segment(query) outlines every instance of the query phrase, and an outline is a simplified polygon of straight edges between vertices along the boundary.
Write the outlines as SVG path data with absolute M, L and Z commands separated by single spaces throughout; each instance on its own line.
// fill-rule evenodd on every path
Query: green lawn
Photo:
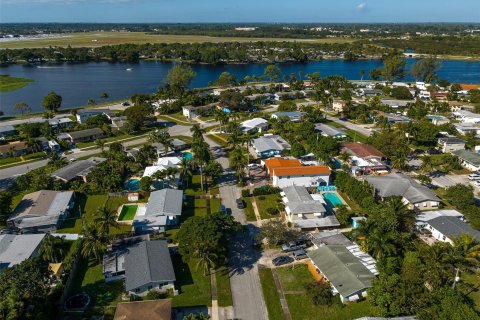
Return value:
M 270 320 L 281 320 L 285 319 L 285 317 L 281 306 L 279 297 L 277 292 L 272 273 L 270 268 L 259 267 L 259 274 L 260 280 L 262 287 L 263 294 L 267 308 L 269 317 Z
M 367 143 L 367 141 L 368 137 L 353 130 L 347 129 L 343 129 L 343 130 L 350 138 L 356 142 Z
M 173 297 L 172 301 L 174 307 L 187 306 L 211 306 L 211 298 L 210 275 L 208 274 L 204 277 L 201 267 L 196 268 L 196 262 L 192 261 L 188 263 L 183 262 L 181 257 L 178 255 L 172 257 L 176 279 L 175 287 L 179 290 L 179 295 Z
M 267 209 L 270 208 L 277 208 L 278 200 L 280 200 L 280 195 L 278 194 L 272 194 L 270 195 L 260 196 L 256 196 L 255 198 L 256 202 L 260 215 L 262 219 L 267 219 L 279 217 L 279 215 L 271 215 L 267 213 Z M 264 197 L 263 201 L 259 198 Z
M 244 209 L 247 221 L 256 221 L 256 215 L 255 215 L 251 200 L 251 198 L 249 197 L 242 197 L 246 205 L 246 208 Z
M 230 284 L 230 280 L 229 271 L 227 267 L 221 267 L 216 270 L 215 276 L 216 274 L 217 291 L 218 303 L 220 307 L 228 306 L 232 306 L 233 304 Z
M 193 175 L 189 180 L 187 188 L 184 190 L 184 194 L 187 195 L 204 195 L 207 193 L 201 189 L 201 179 L 200 175 Z
M 111 143 L 115 142 L 119 140 L 124 140 L 120 142 L 123 142 L 138 139 L 143 137 L 150 132 L 154 130 L 155 129 L 147 129 L 149 130 L 144 130 L 131 134 L 125 134 L 113 136 L 102 139 L 105 142 L 106 146 Z M 96 145 L 95 141 L 92 141 L 88 142 L 80 142 L 76 144 L 77 148 L 81 148 L 96 147 Z
M 8 75 L 4 74 L 0 75 L 0 92 L 8 92 L 17 90 L 22 88 L 32 82 L 34 80 L 24 78 L 20 78 L 12 77 Z
M 214 199 L 210 199 L 210 209 L 211 213 L 215 213 L 220 211 L 221 200 L 216 198 L 212 198 Z
M 207 137 L 207 138 L 212 140 L 213 141 L 217 144 L 223 147 L 225 147 L 227 146 L 226 137 L 224 138 L 223 136 L 225 135 L 221 134 L 209 134 Z
M 97 210 L 106 204 L 108 208 L 115 210 L 122 204 L 127 202 L 126 198 L 112 198 L 108 199 L 106 195 L 87 195 L 76 193 L 75 207 L 70 215 L 63 224 L 60 229 L 57 230 L 58 233 L 82 233 L 82 221 L 80 213 L 84 215 L 86 223 L 93 223 Z M 131 226 L 123 225 L 118 227 L 110 229 L 110 235 L 113 235 L 131 232 Z
M 314 280 L 312 276 L 308 270 L 307 266 L 302 264 L 294 268 L 288 267 L 278 268 L 277 271 L 282 287 L 284 291 L 288 306 L 293 320 L 308 319 L 314 320 L 319 319 L 320 314 L 322 320 L 343 320 L 354 319 L 366 316 L 372 316 L 374 311 L 367 301 L 358 302 L 345 305 L 341 304 L 339 299 L 331 306 L 315 306 L 309 296 L 305 293 L 298 293 L 304 290 L 304 285 Z M 289 290 L 293 293 L 288 293 Z
M 480 312 L 480 273 L 460 273 L 460 281 L 458 287 L 470 297 L 473 301 L 478 312 Z
M 138 206 L 136 205 L 124 205 L 118 219 L 120 221 L 130 221 L 134 219 Z
M 37 152 L 18 157 L 11 157 L 1 158 L 0 161 L 0 166 L 11 164 L 15 164 L 18 165 L 23 164 L 19 162 L 31 160 L 41 159 L 46 157 L 46 154 L 43 152 Z

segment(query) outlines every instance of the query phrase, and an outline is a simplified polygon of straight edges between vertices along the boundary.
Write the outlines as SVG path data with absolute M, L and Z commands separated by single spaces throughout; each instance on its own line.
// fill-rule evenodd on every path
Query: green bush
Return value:
M 266 209 L 267 213 L 271 215 L 275 215 L 279 213 L 277 212 L 279 212 L 277 208 L 274 208 L 270 207 Z
M 242 197 L 250 197 L 251 193 L 250 195 L 250 190 L 248 189 L 243 189 L 241 193 Z
M 281 192 L 280 188 L 278 188 L 268 185 L 262 187 L 254 189 L 253 191 L 253 195 L 256 196 L 273 194 L 277 194 Z

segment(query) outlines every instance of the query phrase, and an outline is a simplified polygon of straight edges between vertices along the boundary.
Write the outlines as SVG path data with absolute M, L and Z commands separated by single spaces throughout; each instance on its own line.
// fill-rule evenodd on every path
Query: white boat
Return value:
M 127 68 L 126 71 L 132 71 L 134 69 L 130 68 Z

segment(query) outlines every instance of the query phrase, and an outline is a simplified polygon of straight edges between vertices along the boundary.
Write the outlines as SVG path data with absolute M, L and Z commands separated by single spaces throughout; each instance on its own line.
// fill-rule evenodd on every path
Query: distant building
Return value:
M 75 179 L 80 179 L 87 183 L 87 178 L 88 174 L 92 171 L 101 163 L 107 160 L 106 158 L 93 157 L 88 159 L 83 160 L 79 160 L 69 164 L 66 166 L 59 169 L 51 174 L 53 178 L 64 181 L 64 182 L 68 182 Z
M 39 250 L 42 242 L 46 234 L 22 234 L 18 235 L 10 234 L 4 234 L 0 236 L 0 272 L 5 269 L 12 267 L 30 258 L 37 257 L 39 254 Z
M 7 138 L 13 136 L 15 136 L 17 133 L 16 129 L 13 126 L 9 125 L 3 125 L 5 126 L 0 126 L 0 138 Z
M 165 292 L 169 289 L 174 289 L 174 283 L 176 279 L 170 254 L 167 246 L 167 242 L 163 240 L 157 240 L 155 241 L 144 241 L 128 249 L 128 253 L 125 257 L 125 290 L 131 294 L 137 296 L 144 296 L 151 291 Z
M 91 109 L 78 109 L 77 112 L 76 117 L 78 122 L 83 124 L 84 123 L 85 123 L 88 118 L 100 115 L 104 115 L 111 120 L 112 117 L 115 117 L 116 113 L 116 111 L 107 109 L 93 108 Z
M 372 146 L 370 145 L 357 142 L 358 143 L 347 143 L 342 145 L 342 149 L 352 156 L 355 156 L 362 159 L 367 160 L 375 160 L 381 162 L 386 158 L 385 155 Z
M 470 111 L 464 110 L 461 110 L 453 112 L 453 114 L 460 122 L 465 123 L 480 123 L 480 114 L 477 114 Z
M 12 156 L 20 156 L 28 153 L 34 151 L 34 149 L 26 144 L 26 142 L 20 141 L 15 141 L 17 142 L 12 142 L 7 144 L 1 145 L 0 146 L 0 158 Z
M 339 113 L 343 112 L 344 109 L 347 104 L 347 102 L 343 100 L 334 100 L 332 106 L 333 110 Z
M 252 145 L 255 155 L 261 158 L 266 158 L 276 156 L 281 154 L 285 150 L 290 150 L 291 146 L 279 135 L 265 135 L 258 138 L 252 140 Z
M 190 119 L 194 118 L 198 116 L 200 112 L 210 113 L 211 112 L 215 109 L 218 104 L 219 103 L 213 103 L 208 105 L 200 106 L 183 106 L 182 109 L 183 114 L 186 118 Z
M 330 283 L 332 292 L 339 295 L 342 303 L 353 302 L 367 296 L 367 290 L 372 287 L 372 282 L 378 272 L 375 266 L 375 260 L 367 254 L 362 252 L 357 245 L 346 246 L 342 245 L 324 245 L 315 250 L 307 252 L 307 255 L 315 267 L 318 273 L 322 275 L 324 279 Z
M 6 222 L 9 226 L 20 230 L 25 233 L 29 233 L 55 231 L 62 223 L 66 218 L 71 210 L 74 206 L 74 192 L 70 191 L 61 192 L 59 191 L 42 190 L 25 195 L 16 207 L 11 216 Z
M 480 154 L 467 150 L 457 150 L 451 152 L 459 158 L 461 165 L 471 171 L 475 171 L 480 170 Z
M 402 201 L 412 209 L 423 210 L 430 210 L 439 208 L 440 199 L 428 188 L 418 183 L 411 178 L 401 173 L 393 173 L 383 176 L 366 176 L 362 178 L 375 188 L 377 195 L 382 199 L 383 199 L 393 196 L 398 196 L 402 197 Z
M 164 189 L 152 192 L 151 193 L 148 202 L 145 207 L 138 207 L 133 223 L 134 229 L 141 231 L 158 231 L 163 232 L 170 226 L 178 224 L 182 213 L 183 197 L 183 191 L 174 189 Z

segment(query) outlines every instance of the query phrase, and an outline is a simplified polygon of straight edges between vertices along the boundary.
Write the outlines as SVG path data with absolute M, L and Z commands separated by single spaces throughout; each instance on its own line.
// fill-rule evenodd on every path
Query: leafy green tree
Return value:
M 130 131 L 134 132 L 139 130 L 143 127 L 145 123 L 151 116 L 153 112 L 152 108 L 148 105 L 144 104 L 135 104 L 135 106 L 127 108 L 124 112 L 125 117 L 126 116 Z
M 100 227 L 95 224 L 85 224 L 83 228 L 83 245 L 81 251 L 82 255 L 87 258 L 93 257 L 96 261 L 100 262 L 107 247 L 107 238 L 106 240 L 103 227 Z
M 269 245 L 276 245 L 287 242 L 296 240 L 300 237 L 300 233 L 297 229 L 290 228 L 282 221 L 279 219 L 272 219 L 262 224 L 260 231 L 257 236 L 257 239 L 261 241 L 265 239 Z
M 245 169 L 248 164 L 246 153 L 249 151 L 239 146 L 232 150 L 229 154 L 230 166 L 234 169 L 236 173 L 237 179 L 240 182 L 243 178 L 245 173 Z
M 379 80 L 382 76 L 382 70 L 377 68 L 376 68 L 369 70 L 369 76 L 374 80 Z
M 44 109 L 50 112 L 57 112 L 59 108 L 60 109 L 62 101 L 62 97 L 54 92 L 50 92 L 50 93 L 46 95 L 43 99 L 43 105 Z
M 351 224 L 351 218 L 355 215 L 354 212 L 353 212 L 344 205 L 342 205 L 337 208 L 335 212 L 335 215 L 342 226 L 347 226 Z
M 56 263 L 62 261 L 62 260 L 66 253 L 63 247 L 63 239 L 51 236 L 47 234 L 42 242 L 39 252 L 43 259 L 47 261 Z
M 208 178 L 212 182 L 217 180 L 223 172 L 223 169 L 221 165 L 216 161 L 212 160 L 207 163 L 207 164 L 204 169 L 204 174 L 207 179 L 207 185 L 208 183 Z
M 108 99 L 109 98 L 109 94 L 105 92 L 103 92 L 100 97 L 103 99 Z
M 219 100 L 223 106 L 227 107 L 232 110 L 239 110 L 242 106 L 244 103 L 244 97 L 242 93 L 236 90 L 228 90 L 221 92 Z
M 14 105 L 14 109 L 21 112 L 22 116 L 26 111 L 31 110 L 26 102 L 19 102 Z
M 222 72 L 217 80 L 214 81 L 210 83 L 211 86 L 228 87 L 235 86 L 239 83 L 238 82 L 235 75 L 231 74 L 228 72 Z
M 297 158 L 301 157 L 301 156 L 305 155 L 306 152 L 305 149 L 301 143 L 297 142 L 296 142 L 291 145 L 291 149 L 290 151 L 291 155 Z
M 330 289 L 328 283 L 320 281 L 315 281 L 305 284 L 305 288 L 307 295 L 311 298 L 314 305 L 319 306 L 327 306 L 332 305 L 334 301 L 334 297 Z
M 149 141 L 155 143 L 161 143 L 164 149 L 164 154 L 167 155 L 171 146 L 172 140 L 168 131 L 169 130 L 163 129 L 165 130 L 156 130 L 155 132 L 151 132 L 148 137 Z
M 405 68 L 406 62 L 402 54 L 392 54 L 385 57 L 383 61 L 384 62 L 384 66 L 382 70 L 382 77 L 388 80 L 402 79 L 405 75 Z
M 280 75 L 281 71 L 279 67 L 271 64 L 266 67 L 264 71 L 264 75 L 269 77 L 269 79 L 271 82 L 276 81 L 280 78 Z
M 188 65 L 182 64 L 177 64 L 170 69 L 167 75 L 165 80 L 167 88 L 167 91 L 169 91 L 173 97 L 180 97 L 184 94 L 186 89 L 190 83 L 196 75 L 192 68 Z
M 413 77 L 418 81 L 423 81 L 429 83 L 433 82 L 433 81 L 437 80 L 437 72 L 440 66 L 440 64 L 437 59 L 433 58 L 426 58 L 416 61 L 412 66 L 410 72 Z
M 108 237 L 110 233 L 110 228 L 113 227 L 117 227 L 118 225 L 117 218 L 117 214 L 116 210 L 109 208 L 105 205 L 97 209 L 96 214 L 94 220 L 97 227 L 99 227 L 104 237 Z
M 469 185 L 459 184 L 450 187 L 446 189 L 445 200 L 447 201 L 460 210 L 463 210 L 475 205 L 475 200 L 473 192 L 473 187 Z
M 139 187 L 141 191 L 148 192 L 151 190 L 152 178 L 147 176 L 144 177 L 143 176 L 139 183 Z
M 396 99 L 400 99 L 405 100 L 412 99 L 413 97 L 408 88 L 404 87 L 394 87 L 391 91 L 391 96 Z
M 4 191 L 0 191 L 0 222 L 5 222 L 8 218 L 11 212 L 12 202 L 12 197 L 10 193 Z

